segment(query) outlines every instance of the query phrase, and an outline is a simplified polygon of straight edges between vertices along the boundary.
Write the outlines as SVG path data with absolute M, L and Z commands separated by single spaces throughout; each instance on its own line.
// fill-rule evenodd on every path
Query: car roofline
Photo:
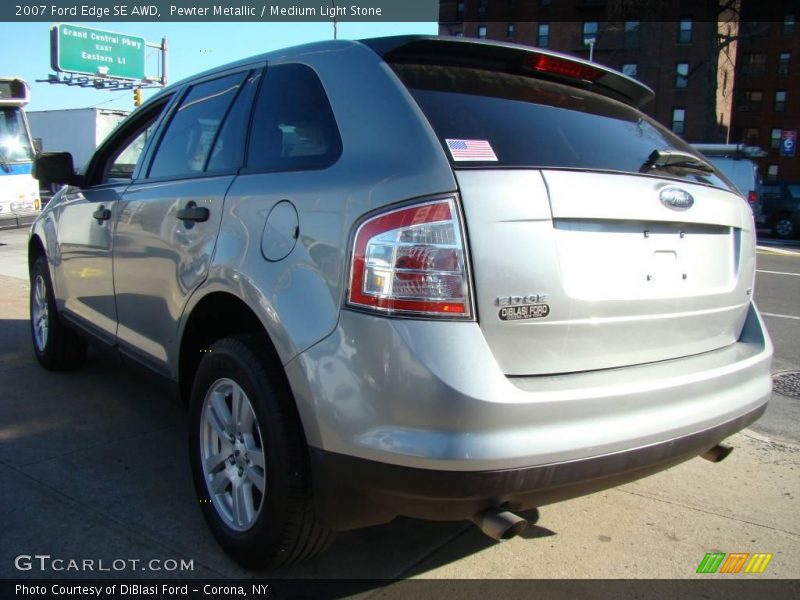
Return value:
M 424 35 L 406 35 L 358 40 L 389 62 L 396 60 L 414 60 L 456 62 L 463 66 L 486 67 L 488 59 L 494 68 L 499 68 L 506 72 L 517 72 L 527 75 L 554 79 L 580 88 L 587 89 L 636 107 L 644 105 L 655 97 L 654 91 L 639 81 L 601 64 L 589 61 L 570 55 L 536 47 L 504 42 L 470 39 L 459 37 Z M 582 79 L 561 77 L 556 75 L 525 70 L 524 63 L 530 57 L 549 57 L 579 68 L 595 70 L 599 75 L 592 81 Z

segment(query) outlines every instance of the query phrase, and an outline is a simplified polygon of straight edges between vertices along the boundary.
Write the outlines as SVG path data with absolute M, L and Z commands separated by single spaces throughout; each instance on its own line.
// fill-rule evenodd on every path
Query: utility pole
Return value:
M 337 26 L 336 7 L 335 0 L 331 0 L 331 4 L 332 4 L 334 9 L 333 24 L 334 35 L 333 38 L 335 41 L 337 38 Z

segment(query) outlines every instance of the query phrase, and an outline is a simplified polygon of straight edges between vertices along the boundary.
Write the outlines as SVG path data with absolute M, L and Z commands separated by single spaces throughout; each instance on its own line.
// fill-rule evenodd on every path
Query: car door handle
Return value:
M 102 205 L 100 205 L 99 208 L 92 213 L 94 219 L 101 221 L 109 220 L 111 216 L 111 210 L 107 209 Z
M 179 209 L 176 213 L 176 217 L 182 221 L 201 222 L 207 221 L 210 215 L 209 208 L 197 206 L 195 202 L 191 201 L 183 209 Z

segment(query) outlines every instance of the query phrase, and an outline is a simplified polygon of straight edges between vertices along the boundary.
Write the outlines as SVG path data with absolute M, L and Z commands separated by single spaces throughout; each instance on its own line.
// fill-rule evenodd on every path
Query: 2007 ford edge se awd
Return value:
M 568 56 L 510 44 L 415 36 L 311 44 L 243 60 L 172 85 L 151 98 L 115 131 L 78 175 L 68 154 L 41 155 L 35 167 L 40 180 L 68 182 L 37 220 L 30 235 L 31 327 L 37 359 L 48 370 L 79 366 L 88 340 L 113 348 L 174 382 L 176 394 L 190 406 L 190 459 L 201 508 L 218 542 L 240 563 L 255 568 L 305 559 L 325 547 L 334 532 L 388 522 L 399 515 L 434 520 L 473 520 L 493 538 L 512 537 L 526 524 L 518 512 L 630 481 L 699 455 L 720 459 L 728 449 L 719 442 L 759 418 L 770 394 L 771 344 L 753 302 L 755 248 L 752 212 L 730 183 L 689 146 L 636 108 L 652 98 L 652 90 L 618 72 Z

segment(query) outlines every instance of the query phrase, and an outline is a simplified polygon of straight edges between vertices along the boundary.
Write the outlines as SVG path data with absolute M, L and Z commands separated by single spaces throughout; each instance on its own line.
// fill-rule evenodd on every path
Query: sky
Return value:
M 302 23 L 298 22 L 236 23 L 130 23 L 101 22 L 97 23 L 74 23 L 83 26 L 144 37 L 149 42 L 159 43 L 165 35 L 168 40 L 168 75 L 170 83 L 210 68 L 243 58 L 276 49 L 333 38 L 333 26 L 331 22 Z M 133 91 L 106 91 L 35 82 L 54 72 L 50 66 L 49 23 L 18 23 L 0 22 L 0 76 L 16 76 L 25 79 L 31 86 L 31 101 L 25 110 L 32 111 L 97 106 L 105 108 L 133 110 Z M 338 22 L 338 39 L 352 39 L 409 34 L 435 34 L 438 30 L 438 23 L 368 23 Z M 157 51 L 147 48 L 147 74 L 155 74 Z M 156 90 L 144 90 L 143 94 L 145 99 Z

